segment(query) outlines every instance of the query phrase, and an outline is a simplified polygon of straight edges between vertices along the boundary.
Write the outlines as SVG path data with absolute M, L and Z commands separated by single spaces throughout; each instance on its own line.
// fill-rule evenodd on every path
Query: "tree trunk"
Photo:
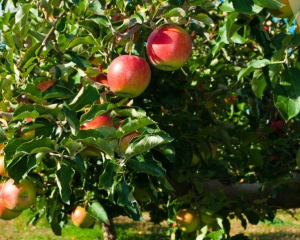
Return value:
M 103 236 L 104 240 L 115 240 L 117 237 L 116 233 L 115 226 L 112 219 L 109 219 L 109 220 L 108 224 L 102 223 L 101 224 L 102 229 L 103 233 Z

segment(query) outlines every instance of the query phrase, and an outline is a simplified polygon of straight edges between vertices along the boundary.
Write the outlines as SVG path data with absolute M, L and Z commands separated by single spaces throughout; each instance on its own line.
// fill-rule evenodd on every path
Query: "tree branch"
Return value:
M 291 176 L 286 178 L 284 183 L 277 184 L 275 183 L 266 184 L 264 183 L 242 183 L 228 184 L 224 183 L 217 179 L 206 179 L 204 182 L 204 189 L 211 192 L 224 191 L 227 197 L 237 201 L 241 201 L 241 199 L 245 202 L 250 205 L 255 205 L 254 200 L 266 200 L 266 203 L 271 206 L 278 209 L 300 208 L 300 173 L 293 173 Z M 190 188 L 190 184 L 186 183 L 178 184 L 168 176 L 168 180 L 175 190 L 174 195 L 177 196 L 181 196 L 187 194 Z
M 49 40 L 52 34 L 54 33 L 57 22 L 60 20 L 65 13 L 65 11 L 62 11 L 58 17 L 57 18 L 53 25 L 48 33 L 45 37 L 37 54 L 38 57 L 41 53 L 43 49 L 47 44 L 47 43 Z

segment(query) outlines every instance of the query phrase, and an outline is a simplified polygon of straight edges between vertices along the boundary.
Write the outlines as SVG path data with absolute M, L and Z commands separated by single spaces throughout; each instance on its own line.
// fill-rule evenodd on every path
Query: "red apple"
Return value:
M 82 206 L 78 206 L 72 211 L 71 215 L 71 219 L 74 225 L 78 227 L 84 228 L 88 228 L 92 226 L 94 224 L 95 220 L 85 209 L 86 208 L 80 207 Z
M 36 87 L 42 91 L 42 92 L 46 90 L 52 86 L 55 82 L 55 80 L 47 80 L 49 81 L 42 82 L 36 85 Z
M 92 120 L 83 124 L 80 128 L 82 130 L 95 129 L 99 127 L 104 126 L 114 127 L 114 125 L 113 121 L 109 115 L 110 114 L 103 114 L 98 116 Z
M 5 167 L 4 156 L 2 156 L 4 155 L 0 156 L 0 175 L 6 177 L 8 177 L 8 173 L 6 172 Z
M 34 186 L 29 180 L 25 179 L 21 180 L 20 184 L 14 185 L 14 181 L 13 179 L 9 179 L 3 186 L 1 193 L 1 196 L 4 203 L 5 207 L 13 211 L 22 211 L 28 208 L 35 202 L 36 198 L 36 190 Z
M 10 210 L 6 208 L 2 199 L 0 195 L 0 219 L 5 220 L 10 220 L 15 218 L 19 216 L 22 212 L 23 211 L 15 212 Z M 0 191 L 1 193 L 2 186 L 1 182 L 0 185 Z
M 108 68 L 108 72 L 107 76 L 108 84 L 112 92 L 119 96 L 124 97 L 133 98 L 138 96 L 145 91 L 148 86 L 150 82 L 151 74 L 150 68 L 147 62 L 143 59 L 139 57 L 131 55 L 122 55 L 113 60 Z
M 168 71 L 173 71 L 179 69 L 186 63 L 190 56 L 192 51 L 192 41 L 189 33 L 182 28 L 178 26 L 172 25 L 165 25 L 154 30 L 150 35 L 147 41 L 147 54 L 151 63 L 157 68 Z

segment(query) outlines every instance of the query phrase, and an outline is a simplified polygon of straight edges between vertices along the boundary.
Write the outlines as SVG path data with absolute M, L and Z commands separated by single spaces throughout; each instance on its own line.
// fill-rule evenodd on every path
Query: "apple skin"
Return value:
M 0 156 L 0 175 L 6 177 L 8 177 L 8 173 L 6 172 L 5 167 L 4 156 L 2 156 L 4 155 Z
M 289 18 L 295 15 L 300 9 L 300 1 L 298 0 L 279 0 L 283 5 L 286 5 L 278 9 L 268 9 L 268 10 L 274 17 L 281 18 Z
M 20 184 L 14 185 L 14 179 L 10 179 L 3 185 L 2 189 L 1 196 L 4 203 L 5 207 L 13 211 L 22 211 L 28 208 L 35 202 L 36 198 L 36 190 L 34 186 L 29 180 L 25 179 L 21 180 Z
M 147 62 L 143 59 L 139 57 L 131 55 L 123 55 L 114 59 L 108 68 L 107 80 L 111 91 L 117 95 L 123 97 L 134 98 L 138 96 L 143 93 L 148 86 L 150 82 L 151 77 L 151 73 L 150 68 Z
M 50 80 L 43 82 L 36 85 L 36 87 L 42 91 L 42 92 L 46 90 L 52 86 L 55 82 L 55 80 Z
M 92 226 L 94 224 L 95 220 L 85 209 L 86 208 L 80 207 L 82 206 L 78 206 L 72 211 L 71 215 L 71 219 L 74 225 L 81 228 L 88 228 Z
M 194 211 L 187 209 L 183 209 L 179 211 L 176 216 L 176 221 L 177 225 L 180 230 L 185 232 L 188 233 L 195 231 L 199 226 L 200 222 L 200 218 L 199 217 Z
M 22 212 L 23 211 L 15 212 L 10 210 L 6 208 L 2 199 L 0 195 L 0 219 L 5 220 L 10 220 L 15 218 L 19 216 Z M 2 186 L 3 186 L 0 182 L 0 191 L 1 193 Z
M 147 53 L 149 60 L 153 66 L 159 69 L 167 71 L 173 71 L 181 68 L 188 60 L 191 54 L 192 50 L 192 41 L 189 33 L 182 28 L 178 26 L 172 25 L 165 25 L 154 30 L 149 36 L 147 42 Z
M 90 121 L 85 123 L 81 126 L 80 127 L 81 130 L 97 129 L 98 127 L 105 126 L 114 127 L 114 124 L 112 118 L 107 114 L 103 114 L 98 116 L 97 117 Z

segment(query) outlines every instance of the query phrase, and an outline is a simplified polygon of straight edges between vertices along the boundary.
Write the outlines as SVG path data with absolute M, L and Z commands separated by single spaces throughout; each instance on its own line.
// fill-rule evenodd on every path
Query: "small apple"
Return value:
M 80 128 L 82 130 L 96 129 L 102 126 L 114 127 L 114 124 L 112 118 L 109 116 L 110 115 L 105 113 L 105 114 L 100 115 L 95 118 L 92 120 L 83 124 Z
M 4 157 L 2 154 L 0 157 L 0 175 L 6 177 L 8 177 L 8 173 L 6 172 L 5 167 Z
M 14 185 L 14 179 L 10 179 L 3 185 L 1 193 L 1 197 L 4 203 L 5 207 L 13 211 L 23 211 L 23 210 L 28 208 L 35 202 L 36 198 L 36 190 L 34 186 L 29 180 L 25 179 L 21 180 L 20 184 Z
M 142 203 L 149 202 L 151 199 L 149 192 L 148 192 L 146 187 L 144 186 L 140 186 L 138 185 L 134 187 L 134 189 L 133 194 L 137 201 L 142 202 Z
M 46 90 L 52 86 L 55 82 L 55 80 L 47 80 L 49 81 L 42 82 L 36 85 L 36 87 L 42 91 L 42 92 Z
M 183 209 L 179 211 L 176 216 L 176 221 L 178 228 L 182 231 L 189 233 L 194 231 L 198 228 L 200 223 L 200 219 L 198 215 L 192 210 L 188 209 Z
M 88 228 L 92 226 L 94 224 L 95 220 L 85 209 L 86 208 L 80 207 L 82 206 L 78 206 L 72 211 L 71 215 L 71 219 L 74 225 L 81 228 Z
M 134 98 L 138 96 L 143 93 L 148 86 L 150 82 L 151 74 L 150 68 L 147 62 L 143 59 L 139 57 L 131 55 L 122 55 L 113 60 L 111 64 L 109 65 L 108 70 L 107 78 L 110 89 L 113 92 L 117 95 L 123 97 Z
M 277 0 L 281 3 L 286 5 L 278 9 L 268 9 L 268 10 L 274 17 L 281 18 L 290 18 L 296 14 L 300 9 L 300 1 L 298 0 Z
M 0 195 L 0 219 L 5 220 L 10 220 L 15 218 L 19 216 L 22 212 L 23 211 L 15 212 L 10 210 L 6 208 L 2 199 Z M 2 186 L 1 182 L 0 185 L 0 191 L 1 193 Z
M 188 60 L 191 54 L 192 50 L 192 41 L 189 33 L 182 28 L 178 26 L 172 25 L 165 25 L 154 30 L 149 36 L 147 42 L 147 54 L 149 59 L 153 66 L 159 69 L 169 71 L 173 71 L 181 68 Z

